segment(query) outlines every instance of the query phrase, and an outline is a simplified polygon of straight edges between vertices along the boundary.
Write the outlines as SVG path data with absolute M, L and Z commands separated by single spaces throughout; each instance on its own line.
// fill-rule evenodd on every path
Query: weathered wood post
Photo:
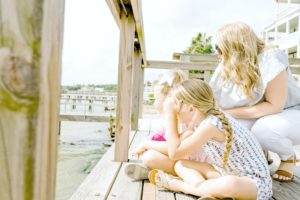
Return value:
M 143 102 L 144 86 L 144 68 L 140 68 L 140 75 L 139 82 L 140 80 L 139 87 L 139 118 L 142 118 L 143 116 Z
M 64 7 L 64 0 L 1 0 L 0 3 L 0 170 L 0 200 L 53 200 L 55 196 L 56 157 L 57 151 L 57 139 L 59 124 L 59 105 L 62 42 Z
M 130 114 L 131 112 L 131 91 L 132 71 L 134 48 L 135 24 L 132 11 L 130 6 L 126 7 L 126 14 L 124 10 L 125 9 L 121 9 L 120 30 L 120 38 L 119 57 L 118 80 L 118 102 L 116 114 L 116 121 L 115 154 L 115 161 L 127 161 L 128 159 L 129 134 L 130 130 L 131 118 Z
M 138 130 L 138 123 L 140 111 L 139 112 L 140 107 L 139 102 L 140 104 L 140 95 L 144 95 L 142 94 L 140 94 L 140 82 L 142 66 L 141 67 L 142 62 L 142 58 L 140 49 L 136 49 L 134 52 L 133 63 L 133 68 L 132 87 L 132 97 L 131 116 L 131 129 L 134 130 Z

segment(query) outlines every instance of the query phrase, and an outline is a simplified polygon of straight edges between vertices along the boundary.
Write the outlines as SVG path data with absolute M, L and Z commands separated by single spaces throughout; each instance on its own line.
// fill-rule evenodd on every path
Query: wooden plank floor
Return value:
M 196 197 L 180 193 L 176 193 L 168 191 L 160 191 L 153 185 L 148 182 L 150 181 L 134 181 L 127 177 L 124 172 L 124 168 L 127 163 L 113 162 L 113 146 L 99 162 L 91 173 L 74 194 L 70 200 L 100 200 L 104 199 L 133 200 L 193 200 L 198 198 Z M 298 162 L 295 172 L 296 177 L 292 183 L 280 183 L 273 180 L 273 200 L 300 200 L 300 166 Z M 151 129 L 155 129 L 157 120 L 150 120 L 142 121 L 142 126 L 138 129 L 142 130 L 131 134 L 131 138 L 130 149 L 131 149 L 149 136 Z M 272 158 L 274 159 L 274 163 L 270 167 L 271 172 L 274 172 L 279 163 L 279 158 L 272 154 Z M 140 162 L 130 156 L 129 162 Z M 299 158 L 300 151 L 297 152 Z

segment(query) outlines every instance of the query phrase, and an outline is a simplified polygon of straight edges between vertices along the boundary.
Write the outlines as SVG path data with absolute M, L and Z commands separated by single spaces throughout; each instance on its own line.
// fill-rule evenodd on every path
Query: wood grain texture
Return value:
M 175 193 L 176 200 L 196 200 L 200 197 L 191 196 L 193 195 L 188 195 L 181 193 Z
M 135 26 L 132 12 L 128 12 L 128 16 L 127 17 L 123 11 L 121 11 L 120 39 L 119 58 L 118 81 L 118 93 L 116 117 L 116 134 L 115 157 L 115 161 L 128 161 L 128 145 L 129 135 L 131 120 L 130 114 L 131 110 L 131 95 L 132 65 L 132 60 L 134 52 L 134 46 Z
M 144 95 L 143 97 L 144 91 L 144 77 L 145 71 L 144 73 L 144 68 L 140 68 L 139 77 L 139 83 L 138 88 L 139 86 L 139 118 L 142 118 L 143 116 L 143 101 Z
M 145 66 L 145 68 L 162 69 L 172 69 L 191 70 L 215 70 L 215 69 L 217 66 L 218 65 L 214 62 L 205 61 L 201 62 L 189 62 L 171 61 L 162 61 L 152 60 L 148 60 L 147 62 L 147 66 Z
M 136 50 L 134 51 L 133 64 L 133 68 L 132 83 L 131 88 L 132 86 L 132 96 L 131 103 L 132 101 L 131 108 L 131 130 L 137 130 L 138 128 L 138 122 L 139 116 L 140 110 L 139 112 L 140 107 L 139 102 L 140 104 L 140 95 L 143 96 L 143 93 L 141 93 L 139 85 L 140 84 L 140 80 L 139 80 L 141 76 L 140 76 L 142 57 L 141 59 L 141 54 L 140 50 Z
M 155 192 L 156 200 L 175 200 L 175 193 L 174 193 L 170 191 L 160 190 L 156 187 L 155 188 Z
M 111 189 L 107 198 L 111 200 L 113 199 L 117 199 L 121 200 L 125 199 L 136 200 L 140 200 L 142 195 L 142 191 L 143 183 L 142 181 L 135 181 L 131 179 L 125 174 L 124 169 L 127 163 L 123 162 L 121 168 Z M 139 144 L 144 140 L 145 140 L 148 134 L 148 132 L 141 131 L 137 131 L 133 137 L 132 141 L 130 144 L 130 150 L 132 150 Z M 128 162 L 141 162 L 141 161 L 131 155 L 129 155 L 130 161 Z
M 144 181 L 143 184 L 143 193 L 142 200 L 154 200 L 156 199 L 155 194 L 155 185 L 152 184 L 148 181 Z
M 106 0 L 106 2 L 116 22 L 118 26 L 119 28 L 120 26 L 120 13 L 121 15 L 120 8 L 120 4 L 119 0 Z
M 97 164 L 92 171 L 78 188 L 75 192 L 70 199 L 71 200 L 91 200 L 96 198 L 97 199 L 106 199 L 118 173 L 121 167 L 121 163 L 112 161 L 113 160 L 114 152 L 114 144 L 105 154 Z
M 143 60 L 145 65 L 147 64 L 146 61 L 147 60 L 146 57 L 145 38 L 145 35 L 143 21 L 142 8 L 142 4 L 141 0 L 130 0 L 131 6 L 133 13 L 135 21 L 136 28 L 136 32 L 138 37 L 138 40 L 142 55 Z
M 57 145 L 57 139 L 59 123 L 59 108 L 60 80 L 64 7 L 64 0 L 46 0 L 42 1 L 34 0 L 2 0 L 0 3 L 0 22 L 1 26 L 0 37 L 0 147 L 0 167 L 2 172 L 0 174 L 0 199 L 4 199 L 8 200 L 13 199 L 43 200 L 54 199 L 55 187 L 55 180 Z

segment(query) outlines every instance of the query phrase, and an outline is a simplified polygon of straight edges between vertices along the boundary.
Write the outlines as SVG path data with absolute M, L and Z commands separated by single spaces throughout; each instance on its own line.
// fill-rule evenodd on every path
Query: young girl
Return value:
M 175 175 L 174 168 L 175 161 L 170 159 L 167 154 L 167 148 L 165 136 L 165 126 L 150 136 L 150 140 L 143 142 L 135 148 L 132 152 L 133 155 L 135 155 L 142 160 L 143 165 L 137 164 L 132 163 L 127 165 L 125 169 L 125 173 L 131 178 L 136 180 L 147 179 L 148 177 L 149 168 L 152 169 L 160 169 Z M 173 89 L 183 81 L 183 75 L 181 71 L 173 71 L 171 75 L 165 76 L 161 79 L 159 83 L 155 86 L 154 91 L 154 95 L 155 99 L 154 106 L 164 118 L 163 104 L 169 93 Z M 178 123 L 181 125 L 178 132 L 185 132 L 181 135 L 181 139 L 188 137 L 192 132 L 193 128 L 193 124 L 190 123 L 194 112 L 190 112 L 189 114 L 184 117 L 182 117 Z M 198 153 L 194 159 L 205 160 L 205 156 L 204 155 L 200 157 Z
M 175 87 L 183 81 L 185 80 L 184 76 L 182 72 L 183 71 L 175 70 L 170 72 L 170 74 L 165 74 L 154 88 L 154 102 L 153 106 L 162 117 L 163 117 L 163 104 L 171 89 Z M 154 131 L 150 137 L 151 140 L 156 141 L 165 141 L 164 135 L 165 133 L 165 125 L 166 124 L 162 123 L 160 129 Z
M 172 95 L 173 99 L 165 102 L 164 107 L 167 124 L 166 130 L 167 148 L 169 157 L 174 160 L 179 160 L 174 167 L 176 173 L 180 178 L 176 178 L 159 170 L 152 170 L 149 175 L 150 182 L 155 182 L 158 186 L 167 188 L 174 191 L 178 191 L 199 196 L 208 196 L 218 198 L 222 198 L 229 197 L 239 199 L 251 199 L 266 200 L 272 197 L 272 182 L 265 157 L 259 144 L 248 130 L 242 126 L 234 119 L 216 108 L 215 102 L 210 86 L 204 82 L 199 80 L 187 80 L 177 87 Z M 192 122 L 199 125 L 193 134 L 184 140 L 180 140 L 177 128 L 179 119 L 192 109 L 194 112 Z M 206 163 L 190 160 L 183 160 L 190 155 L 195 153 L 203 147 L 205 154 L 209 157 Z

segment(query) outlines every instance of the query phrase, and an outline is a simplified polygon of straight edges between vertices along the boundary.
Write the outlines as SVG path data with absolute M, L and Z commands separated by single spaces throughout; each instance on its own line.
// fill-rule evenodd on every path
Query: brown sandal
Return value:
M 273 175 L 273 179 L 280 182 L 292 182 L 294 177 L 294 174 L 285 170 L 277 170 Z M 297 160 L 296 161 L 296 157 L 295 154 L 291 160 L 281 161 L 283 163 L 291 163 L 295 165 Z M 279 178 L 280 176 L 283 177 L 285 177 L 289 179 L 287 180 L 286 180 Z M 275 178 L 274 177 L 274 176 L 276 173 L 279 177 Z
M 182 180 L 180 177 L 172 176 L 174 175 L 168 174 L 166 173 L 161 170 L 157 169 L 154 169 L 150 171 L 148 175 L 148 178 L 150 182 L 151 183 L 155 185 L 156 185 L 159 190 L 170 190 L 169 182 L 173 180 L 173 179 Z M 155 179 L 156 173 L 160 177 L 160 181 L 156 182 Z

